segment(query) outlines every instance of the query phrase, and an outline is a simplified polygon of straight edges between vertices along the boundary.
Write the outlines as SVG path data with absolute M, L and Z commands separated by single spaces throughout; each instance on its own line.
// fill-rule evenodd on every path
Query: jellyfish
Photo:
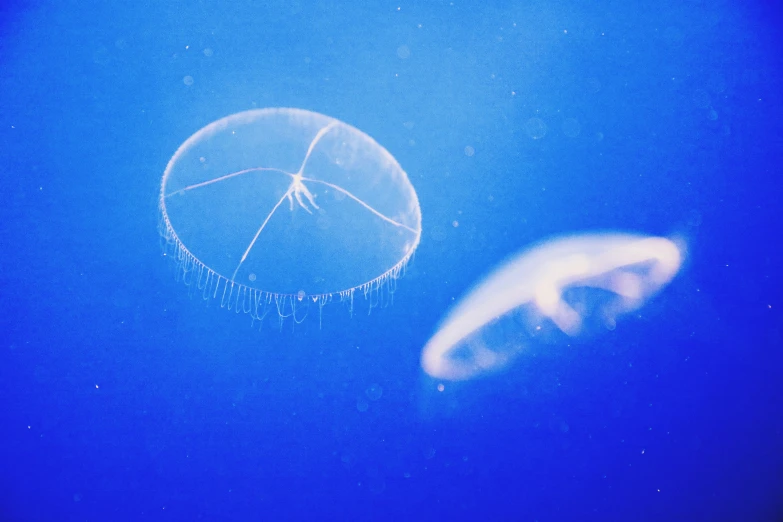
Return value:
M 596 323 L 613 330 L 618 317 L 638 309 L 671 281 L 680 268 L 683 254 L 679 245 L 668 238 L 623 234 L 585 234 L 552 240 L 515 256 L 492 273 L 459 302 L 446 317 L 440 328 L 426 344 L 421 357 L 422 369 L 431 376 L 443 380 L 466 380 L 498 370 L 506 366 L 529 345 L 540 330 L 551 330 L 572 337 L 580 336 Z
M 421 232 L 421 213 L 417 196 L 405 172 L 391 154 L 366 134 L 334 118 L 301 109 L 269 108 L 236 113 L 205 126 L 182 144 L 167 165 L 162 180 L 159 199 L 161 233 L 165 246 L 165 255 L 174 259 L 177 277 L 205 299 L 218 299 L 220 306 L 261 319 L 272 309 L 282 318 L 292 316 L 298 322 L 305 314 L 298 313 L 311 302 L 321 307 L 335 298 L 352 303 L 357 290 L 369 298 L 385 290 L 391 291 L 419 243 Z

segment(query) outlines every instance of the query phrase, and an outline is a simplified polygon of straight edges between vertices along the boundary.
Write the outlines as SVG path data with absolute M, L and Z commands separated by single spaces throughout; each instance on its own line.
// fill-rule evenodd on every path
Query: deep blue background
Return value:
M 5 520 L 595 520 L 778 520 L 783 514 L 783 296 L 781 210 L 783 123 L 780 15 L 773 3 L 720 1 L 458 2 L 84 2 L 11 2 L 0 6 L 0 519 Z M 315 320 L 284 331 L 251 329 L 249 319 L 190 298 L 161 254 L 157 226 L 157 195 L 164 166 L 181 142 L 205 124 L 236 111 L 269 106 L 301 107 L 334 116 L 368 133 L 398 158 L 418 192 L 423 214 L 423 241 L 390 306 L 367 313 L 360 301 L 352 318 L 339 304 L 326 309 L 321 329 Z M 506 256 L 545 238 L 597 228 L 679 236 L 688 240 L 688 262 L 671 286 L 638 314 L 602 336 L 521 360 L 504 374 L 437 392 L 418 367 L 419 352 L 450 305 Z M 548 125 L 545 137 L 531 140 L 524 125 L 535 116 Z M 581 134 L 570 138 L 562 128 L 568 117 L 578 120 Z M 376 383 L 384 390 L 380 400 L 368 401 L 365 390 Z

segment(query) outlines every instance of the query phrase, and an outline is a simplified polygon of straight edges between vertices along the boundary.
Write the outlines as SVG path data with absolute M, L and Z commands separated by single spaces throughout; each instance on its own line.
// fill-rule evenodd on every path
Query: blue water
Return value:
M 56 2 L 16 0 L 0 9 L 0 521 L 178 520 L 507 520 L 772 521 L 783 517 L 783 318 L 780 177 L 783 124 L 780 13 L 767 2 L 355 2 Z M 228 114 L 260 107 L 298 107 L 337 117 L 369 134 L 395 156 L 415 186 L 423 214 L 423 239 L 390 304 L 370 311 L 359 299 L 352 315 L 339 303 L 294 328 L 252 328 L 248 317 L 190 296 L 161 252 L 157 199 L 163 168 L 179 145 L 201 127 Z M 682 237 L 688 244 L 686 264 L 668 289 L 610 333 L 517 361 L 507 372 L 437 392 L 419 367 L 419 353 L 451 305 L 503 259 L 544 238 L 598 229 Z

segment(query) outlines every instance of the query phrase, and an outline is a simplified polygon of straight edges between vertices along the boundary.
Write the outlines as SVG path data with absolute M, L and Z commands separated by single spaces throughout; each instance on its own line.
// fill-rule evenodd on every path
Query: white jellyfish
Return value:
M 166 246 L 166 254 L 176 262 L 177 276 L 206 299 L 218 299 L 220 306 L 249 314 L 260 321 L 271 308 L 281 318 L 291 316 L 299 322 L 310 302 L 322 306 L 335 298 L 352 303 L 355 291 L 371 298 L 386 290 L 391 291 L 417 247 L 421 233 L 421 213 L 417 195 L 404 170 L 388 151 L 360 130 L 328 116 L 294 108 L 268 108 L 242 112 L 217 120 L 198 131 L 181 145 L 168 164 L 162 179 L 159 203 L 161 213 L 160 230 Z
M 617 316 L 636 310 L 672 280 L 680 268 L 683 256 L 681 248 L 671 239 L 624 234 L 583 234 L 549 241 L 514 257 L 494 271 L 455 306 L 422 351 L 421 364 L 425 372 L 435 378 L 447 380 L 466 380 L 504 367 L 530 343 L 534 332 L 543 328 L 553 328 L 572 337 L 582 334 L 588 321 L 598 321 L 613 330 Z

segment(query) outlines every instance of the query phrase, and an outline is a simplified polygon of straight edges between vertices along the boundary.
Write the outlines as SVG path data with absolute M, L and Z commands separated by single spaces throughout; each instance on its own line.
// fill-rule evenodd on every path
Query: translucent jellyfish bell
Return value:
M 666 238 L 616 234 L 587 234 L 550 241 L 514 257 L 491 274 L 457 304 L 425 347 L 421 359 L 422 368 L 432 377 L 450 380 L 464 380 L 502 368 L 525 348 L 535 330 L 552 327 L 572 337 L 581 335 L 587 321 L 598 321 L 611 330 L 617 317 L 640 308 L 648 299 L 671 281 L 681 266 L 682 253 L 674 242 Z
M 174 154 L 163 175 L 160 194 L 161 232 L 177 264 L 179 277 L 206 298 L 216 298 L 222 306 L 260 318 L 272 307 L 282 316 L 296 314 L 300 303 L 326 303 L 334 297 L 352 300 L 356 289 L 367 294 L 381 290 L 398 278 L 419 243 L 421 232 L 421 213 L 417 196 L 405 172 L 389 152 L 360 130 L 330 117 L 300 109 L 276 108 L 241 112 L 211 123 L 189 138 Z

